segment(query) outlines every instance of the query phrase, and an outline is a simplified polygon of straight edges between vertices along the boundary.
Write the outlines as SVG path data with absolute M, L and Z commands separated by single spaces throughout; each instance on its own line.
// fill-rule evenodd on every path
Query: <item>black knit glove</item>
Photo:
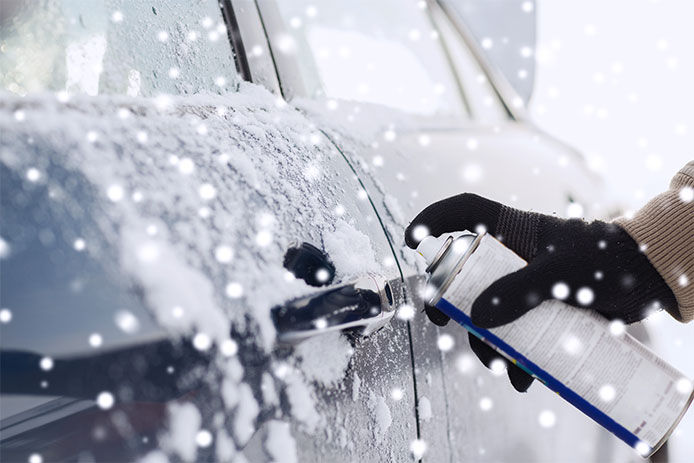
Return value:
M 471 311 L 472 323 L 482 328 L 493 328 L 513 321 L 545 300 L 560 299 L 573 306 L 593 309 L 610 319 L 622 319 L 626 324 L 643 319 L 650 310 L 663 307 L 676 307 L 677 303 L 673 293 L 631 236 L 618 225 L 597 221 L 588 223 L 578 219 L 565 220 L 550 216 L 517 210 L 473 194 L 466 193 L 431 204 L 415 218 L 406 230 L 406 244 L 415 249 L 418 243 L 412 234 L 419 225 L 427 227 L 429 235 L 438 236 L 443 233 L 466 230 L 474 231 L 481 226 L 528 262 L 527 266 L 496 281 L 480 294 L 473 304 Z M 501 357 L 492 349 L 470 334 L 471 348 L 488 368 L 493 360 Z M 506 362 L 509 376 L 514 387 L 521 392 L 526 392 L 533 379 L 514 365 Z M 432 306 L 425 310 L 431 321 L 439 325 L 445 325 L 449 318 Z

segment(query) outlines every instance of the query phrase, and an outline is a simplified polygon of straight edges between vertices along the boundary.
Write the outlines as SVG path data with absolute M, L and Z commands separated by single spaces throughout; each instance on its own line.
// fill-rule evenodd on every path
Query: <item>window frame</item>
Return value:
M 278 84 L 279 94 L 287 101 L 297 98 L 313 99 L 312 92 L 315 88 L 316 83 L 307 82 L 296 59 L 281 53 L 273 53 L 272 50 L 278 48 L 277 38 L 290 33 L 275 2 L 282 0 L 254 0 L 264 30 L 268 46 L 274 65 Z M 474 115 L 471 109 L 459 75 L 451 59 L 447 44 L 443 43 L 438 25 L 427 8 L 424 15 L 429 24 L 439 35 L 439 41 L 444 58 L 443 63 L 449 73 L 459 97 L 461 110 L 460 114 L 428 115 L 408 113 L 410 117 L 421 120 L 421 126 L 430 129 L 444 129 L 453 126 L 463 126 L 474 120 Z M 236 3 L 240 3 L 244 0 L 232 0 Z M 268 35 L 267 30 L 272 31 L 272 34 Z M 391 108 L 395 111 L 401 111 L 397 108 Z M 432 6 L 428 0 L 427 7 Z

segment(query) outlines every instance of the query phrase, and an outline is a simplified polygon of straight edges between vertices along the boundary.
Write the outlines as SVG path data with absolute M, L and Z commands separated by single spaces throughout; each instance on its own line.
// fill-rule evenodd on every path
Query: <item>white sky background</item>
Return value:
M 536 85 L 530 108 L 534 119 L 539 126 L 582 151 L 593 168 L 601 173 L 625 207 L 636 209 L 667 187 L 671 177 L 688 161 L 694 159 L 694 29 L 694 2 L 686 0 L 585 0 L 581 2 L 537 0 L 538 36 Z M 654 350 L 689 376 L 694 378 L 694 322 L 687 325 L 679 324 L 666 315 L 659 315 L 646 322 L 655 341 Z M 671 442 L 671 461 L 691 461 L 694 457 L 694 413 L 691 408 Z

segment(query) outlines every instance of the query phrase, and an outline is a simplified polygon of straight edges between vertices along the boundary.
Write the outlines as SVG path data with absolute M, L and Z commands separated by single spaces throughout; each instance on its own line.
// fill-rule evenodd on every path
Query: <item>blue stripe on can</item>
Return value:
M 448 301 L 442 298 L 436 305 L 438 309 L 454 320 L 474 335 L 514 360 L 519 367 L 545 384 L 548 388 L 557 393 L 567 401 L 633 448 L 642 441 L 634 434 L 572 390 L 534 363 L 518 352 L 512 347 L 488 330 L 474 326 L 469 316 Z

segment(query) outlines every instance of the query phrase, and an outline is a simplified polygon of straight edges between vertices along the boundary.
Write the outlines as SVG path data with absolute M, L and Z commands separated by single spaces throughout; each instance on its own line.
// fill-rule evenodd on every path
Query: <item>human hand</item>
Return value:
M 630 235 L 618 225 L 600 221 L 586 222 L 579 219 L 563 219 L 541 214 L 517 210 L 474 194 L 464 193 L 432 204 L 419 213 L 406 230 L 406 244 L 415 249 L 419 241 L 414 236 L 430 235 L 438 236 L 443 233 L 466 230 L 475 231 L 481 226 L 528 262 L 527 266 L 494 282 L 474 301 L 470 314 L 473 324 L 483 328 L 493 328 L 513 321 L 545 300 L 558 299 L 576 307 L 593 309 L 610 319 L 622 319 L 626 324 L 642 319 L 654 308 L 676 307 L 677 303 L 671 290 Z M 514 387 L 523 393 L 530 386 L 532 378 L 514 365 L 506 361 L 490 347 L 471 335 L 470 340 L 471 348 L 488 368 L 493 360 L 502 359 L 507 365 L 509 376 Z M 447 323 L 447 317 L 433 306 L 425 309 L 431 321 L 439 325 Z M 428 233 L 421 233 L 420 225 L 426 227 Z

